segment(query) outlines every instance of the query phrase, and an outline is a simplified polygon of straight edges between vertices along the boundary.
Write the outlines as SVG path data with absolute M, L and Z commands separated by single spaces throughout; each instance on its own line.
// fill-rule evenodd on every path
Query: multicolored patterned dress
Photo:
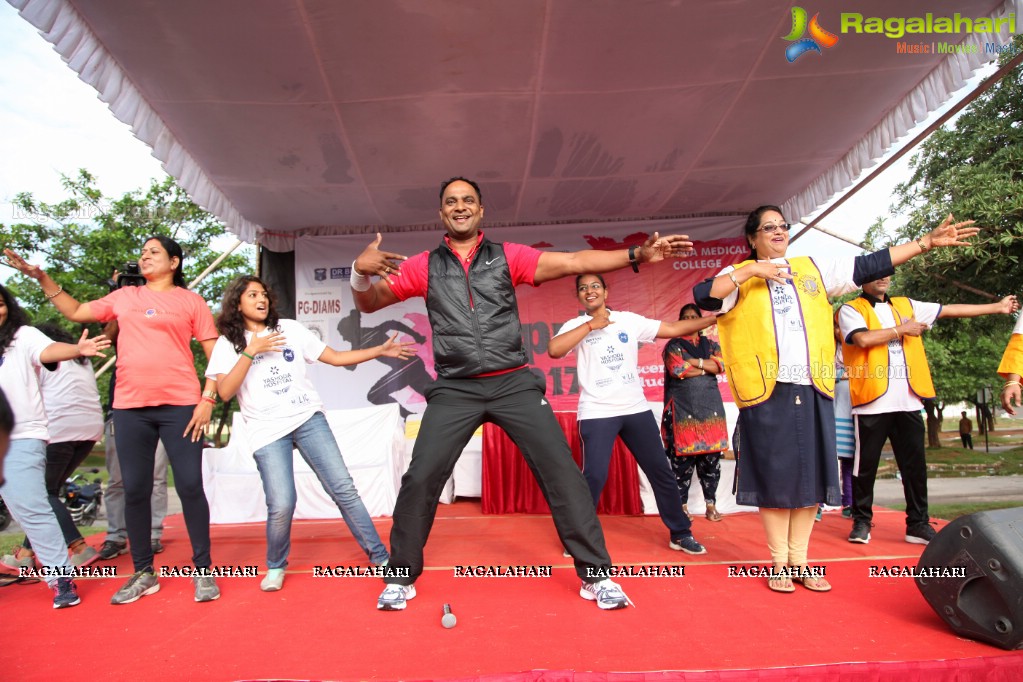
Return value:
M 721 364 L 721 347 L 706 336 L 701 335 L 697 337 L 681 337 L 670 340 L 664 349 L 663 356 L 665 371 L 664 394 L 664 410 L 662 416 L 662 434 L 667 452 L 676 456 L 686 456 L 719 453 L 728 449 L 728 436 L 724 408 L 719 389 L 716 375 L 709 374 L 680 378 L 691 367 L 697 365 L 700 359 L 717 361 Z

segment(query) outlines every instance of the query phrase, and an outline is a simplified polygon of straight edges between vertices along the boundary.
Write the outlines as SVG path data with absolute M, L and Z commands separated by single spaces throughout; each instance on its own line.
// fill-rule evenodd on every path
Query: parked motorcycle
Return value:
M 76 473 L 66 481 L 63 494 L 64 503 L 74 522 L 78 526 L 90 526 L 95 522 L 101 509 L 103 493 L 101 480 L 98 476 L 90 482 L 84 475 Z M 99 474 L 99 469 L 94 468 L 89 471 L 90 474 Z
M 0 531 L 5 530 L 10 525 L 12 518 L 10 513 L 2 497 L 0 497 Z

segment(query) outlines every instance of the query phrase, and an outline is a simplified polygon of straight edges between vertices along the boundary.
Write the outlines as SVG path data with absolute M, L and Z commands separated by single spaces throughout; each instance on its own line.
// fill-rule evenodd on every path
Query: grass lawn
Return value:
M 1001 509 L 1013 508 L 1021 506 L 1020 502 L 1004 501 L 995 501 L 991 502 L 980 502 L 965 504 L 928 504 L 931 517 L 951 521 L 960 517 L 977 512 Z M 890 505 L 890 508 L 902 511 L 906 510 L 904 504 Z
M 1010 449 L 987 453 L 981 444 L 980 448 L 972 450 L 959 447 L 945 447 L 925 450 L 929 477 L 935 478 L 1016 475 L 1023 475 L 1023 446 L 1017 446 Z M 878 470 L 878 478 L 891 478 L 895 476 L 896 466 L 890 452 L 882 460 Z

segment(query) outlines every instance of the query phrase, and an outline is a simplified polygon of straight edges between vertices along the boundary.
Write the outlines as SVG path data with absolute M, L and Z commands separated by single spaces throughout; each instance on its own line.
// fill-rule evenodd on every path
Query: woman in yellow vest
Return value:
M 726 376 L 737 406 L 743 448 L 738 464 L 738 503 L 759 507 L 772 560 L 768 588 L 778 592 L 794 592 L 793 580 L 813 591 L 830 591 L 824 567 L 807 567 L 808 546 L 818 504 L 840 504 L 834 420 L 835 346 L 832 309 L 828 299 L 854 290 L 862 283 L 892 274 L 895 266 L 936 246 L 966 246 L 964 239 L 978 233 L 971 221 L 955 223 L 952 214 L 930 233 L 915 241 L 856 258 L 826 259 L 786 256 L 790 227 L 778 206 L 760 206 L 748 216 L 744 231 L 752 253 L 751 258 L 694 287 L 694 299 L 701 308 L 716 312 Z
M 1016 414 L 1013 404 L 1018 408 L 1021 404 L 1021 376 L 1023 376 L 1023 315 L 1020 316 L 1015 325 L 1011 336 L 1002 358 L 998 372 L 1006 381 L 1001 392 L 1001 402 L 1004 409 L 1011 415 Z

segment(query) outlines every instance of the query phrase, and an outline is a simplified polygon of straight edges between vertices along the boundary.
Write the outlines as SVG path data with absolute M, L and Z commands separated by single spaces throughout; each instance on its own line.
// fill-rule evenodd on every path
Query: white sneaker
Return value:
M 580 596 L 587 600 L 596 601 L 599 608 L 605 610 L 622 609 L 632 604 L 618 584 L 607 578 L 598 582 L 592 583 L 583 582 L 580 591 Z
M 268 569 L 266 574 L 260 584 L 260 589 L 266 592 L 277 591 L 282 588 L 285 576 L 285 570 L 282 568 Z
M 386 583 L 385 588 L 378 599 L 377 610 L 404 610 L 406 607 L 406 602 L 416 596 L 416 591 L 414 585 L 410 585 L 406 586 L 397 584 Z

